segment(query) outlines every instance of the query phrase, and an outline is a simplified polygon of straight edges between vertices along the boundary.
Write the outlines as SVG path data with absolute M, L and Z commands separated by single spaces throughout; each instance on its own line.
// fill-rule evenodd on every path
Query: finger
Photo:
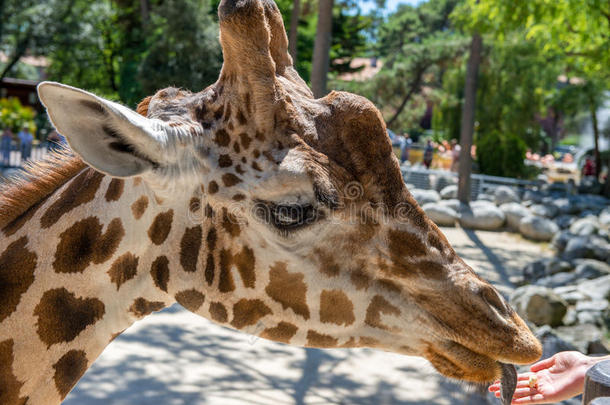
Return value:
M 540 404 L 549 403 L 547 399 L 546 401 L 544 397 L 542 394 L 538 394 L 528 397 L 527 397 L 515 399 L 510 403 L 512 404 L 518 405 L 521 404 Z
M 551 367 L 555 362 L 555 356 L 548 358 L 540 361 L 534 364 L 530 367 L 531 372 L 536 372 Z
M 536 374 L 533 372 L 526 372 L 518 375 L 518 381 L 528 381 L 530 376 Z
M 539 393 L 537 389 L 527 387 L 529 388 L 526 388 L 516 389 L 513 395 L 513 398 L 520 398 L 522 397 L 531 396 Z

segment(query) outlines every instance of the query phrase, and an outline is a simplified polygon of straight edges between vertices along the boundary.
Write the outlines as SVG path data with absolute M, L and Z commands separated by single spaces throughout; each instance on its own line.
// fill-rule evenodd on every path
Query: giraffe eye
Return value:
M 277 204 L 269 202 L 258 202 L 256 209 L 257 215 L 266 223 L 270 224 L 275 228 L 282 231 L 290 231 L 298 229 L 314 223 L 319 219 L 319 213 L 313 205 L 309 204 Z

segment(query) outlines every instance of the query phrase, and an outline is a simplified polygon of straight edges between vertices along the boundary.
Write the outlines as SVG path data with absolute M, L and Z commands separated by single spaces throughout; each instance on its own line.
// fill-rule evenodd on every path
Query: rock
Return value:
M 599 261 L 590 259 L 578 259 L 574 261 L 575 265 L 576 263 L 575 272 L 579 279 L 591 279 L 598 278 L 603 276 L 610 275 L 610 265 L 604 262 Z
M 488 194 L 484 193 L 482 193 L 477 196 L 477 200 L 482 201 L 494 202 L 494 198 L 493 195 Z
M 573 344 L 563 339 L 556 334 L 551 327 L 547 326 L 542 326 L 535 331 L 535 335 L 540 341 L 542 345 L 543 349 L 542 360 L 550 357 L 557 353 L 565 351 L 572 351 L 577 349 Z
M 437 203 L 428 203 L 422 207 L 428 216 L 436 225 L 441 226 L 454 226 L 459 217 L 456 211 L 451 208 L 447 206 L 441 205 Z
M 506 215 L 507 224 L 511 229 L 515 230 L 519 230 L 519 224 L 522 218 L 530 215 L 528 209 L 519 203 L 515 202 L 511 202 L 500 205 L 500 210 Z
M 555 258 L 553 258 L 548 264 L 547 266 L 546 273 L 550 275 L 551 275 L 562 272 L 567 272 L 573 270 L 574 266 L 569 262 Z
M 552 246 L 560 253 L 564 251 L 569 241 L 570 240 L 575 236 L 571 234 L 570 235 L 569 231 L 561 231 L 563 232 L 559 232 L 554 235 L 551 241 Z
M 440 199 L 440 195 L 436 191 L 432 190 L 412 189 L 411 193 L 420 206 L 430 203 L 434 202 L 438 202 Z
M 582 258 L 586 257 L 590 251 L 590 246 L 589 244 L 590 238 L 585 236 L 570 236 L 567 240 L 562 256 L 566 260 L 572 260 L 578 258 Z
M 610 300 L 610 275 L 595 279 L 579 281 L 577 285 L 578 291 L 594 299 L 603 299 Z
M 599 222 L 602 226 L 606 227 L 610 227 L 610 208 L 606 208 L 600 213 L 599 218 Z
M 496 230 L 502 227 L 505 221 L 505 215 L 501 210 L 492 203 L 485 201 L 475 201 L 469 206 L 461 206 L 459 213 L 461 226 L 467 228 L 483 230 Z
M 551 203 L 557 207 L 560 214 L 565 215 L 573 215 L 577 214 L 580 210 L 576 200 L 567 198 L 558 198 Z
M 511 188 L 507 186 L 498 186 L 494 191 L 494 202 L 499 206 L 503 204 L 514 202 L 520 202 L 520 199 L 517 193 Z
M 543 287 L 530 285 L 521 287 L 516 289 L 511 296 L 510 303 L 521 316 L 539 326 L 542 325 L 558 326 L 562 324 L 562 321 L 567 311 L 568 305 L 561 297 L 553 292 L 553 290 Z
M 439 191 L 439 192 L 449 186 L 458 184 L 457 183 L 457 178 L 453 176 L 441 175 L 436 179 L 435 184 L 435 190 Z M 456 187 L 456 196 L 457 194 L 457 185 Z
M 593 216 L 587 216 L 589 217 L 582 218 L 575 221 L 570 225 L 570 233 L 580 236 L 588 236 L 596 233 L 600 229 L 597 219 L 597 217 Z
M 446 200 L 440 200 L 439 204 L 450 208 L 457 212 L 459 212 L 460 208 L 462 204 L 459 200 L 455 199 L 450 199 Z
M 440 192 L 440 197 L 445 200 L 450 199 L 454 199 L 457 197 L 457 193 L 458 189 L 457 185 L 451 185 L 444 187 Z
M 537 216 L 528 216 L 521 219 L 519 226 L 519 230 L 521 234 L 527 238 L 539 241 L 549 241 L 553 238 L 554 234 L 559 231 L 559 227 L 551 220 Z
M 555 223 L 559 226 L 560 229 L 565 229 L 569 228 L 576 219 L 574 216 L 570 215 L 560 215 L 554 219 Z
M 542 286 L 553 288 L 567 285 L 575 282 L 578 280 L 578 276 L 574 273 L 562 272 L 564 273 L 559 273 L 549 276 L 540 279 L 536 281 L 536 284 Z
M 596 236 L 592 236 L 589 240 L 590 244 L 590 253 L 591 257 L 599 260 L 608 262 L 610 259 L 610 243 L 605 240 L 604 238 Z
M 579 351 L 587 354 L 589 343 L 602 339 L 603 339 L 603 333 L 601 329 L 591 324 L 581 324 L 583 325 L 569 326 L 561 326 L 554 330 L 554 331 L 558 337 L 574 346 Z
M 523 271 L 523 275 L 524 279 L 530 283 L 547 276 L 547 267 L 551 259 L 546 258 L 542 258 L 529 263 L 524 267 Z
M 545 205 L 537 204 L 530 207 L 530 212 L 534 215 L 547 218 L 554 218 L 558 213 L 558 209 L 553 205 Z
M 530 201 L 534 203 L 540 203 L 544 197 L 544 194 L 538 191 L 532 190 L 526 190 L 523 195 L 522 201 Z
M 583 301 L 577 303 L 575 309 L 577 313 L 577 319 L 579 324 L 593 324 L 599 326 L 604 326 L 604 320 L 608 319 L 609 305 L 608 300 L 595 300 L 591 301 Z

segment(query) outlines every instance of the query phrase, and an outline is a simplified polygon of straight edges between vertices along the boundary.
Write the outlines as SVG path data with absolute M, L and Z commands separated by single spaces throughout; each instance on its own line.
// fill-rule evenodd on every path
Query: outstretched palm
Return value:
M 536 363 L 530 367 L 531 372 L 520 374 L 518 378 L 517 388 L 513 396 L 512 404 L 539 404 L 552 403 L 570 398 L 582 393 L 586 371 L 590 365 L 588 357 L 578 352 L 561 352 L 549 358 Z M 496 397 L 500 397 L 500 384 L 498 380 L 488 389 L 495 393 Z M 529 377 L 534 374 L 537 378 L 537 387 L 531 389 L 528 383 Z

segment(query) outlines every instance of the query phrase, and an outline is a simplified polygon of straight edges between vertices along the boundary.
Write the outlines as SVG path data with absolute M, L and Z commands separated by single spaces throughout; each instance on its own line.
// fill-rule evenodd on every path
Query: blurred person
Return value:
M 401 164 L 408 160 L 409 160 L 410 150 L 411 146 L 413 142 L 409 134 L 405 132 L 403 136 L 404 141 L 402 142 L 401 149 Z
M 583 165 L 582 172 L 582 176 L 584 177 L 588 177 L 595 176 L 596 172 L 595 163 L 591 157 L 592 156 L 587 156 L 585 160 L 585 164 Z
M 424 166 L 428 169 L 430 169 L 432 163 L 434 152 L 434 147 L 431 140 L 429 139 L 428 139 L 425 146 L 423 156 L 423 162 Z
M 10 156 L 12 144 L 13 135 L 12 131 L 7 127 L 3 132 L 0 141 L 0 149 L 2 161 L 2 165 L 7 167 L 10 166 Z
M 458 171 L 459 165 L 459 160 L 461 151 L 461 147 L 457 141 L 456 139 L 452 139 L 451 142 L 451 159 L 452 157 L 451 171 L 456 172 Z
M 574 397 L 583 393 L 586 373 L 592 366 L 601 361 L 610 360 L 610 356 L 600 357 L 591 357 L 576 351 L 567 351 L 557 353 L 551 357 L 538 362 L 532 365 L 529 372 L 518 375 L 517 386 L 511 404 L 543 404 L 554 403 Z M 496 397 L 500 398 L 500 381 L 496 381 L 489 387 L 489 391 L 493 392 Z
M 28 126 L 23 126 L 23 130 L 18 133 L 18 137 L 20 141 L 20 145 L 21 157 L 22 161 L 26 161 L 30 159 L 31 155 L 32 146 L 33 140 L 33 135 L 29 131 Z

